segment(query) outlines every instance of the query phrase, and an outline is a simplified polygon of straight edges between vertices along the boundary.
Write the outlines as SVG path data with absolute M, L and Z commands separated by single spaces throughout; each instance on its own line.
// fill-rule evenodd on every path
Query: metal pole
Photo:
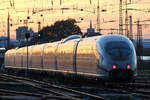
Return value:
M 127 0 L 125 0 L 126 9 L 125 18 L 125 35 L 129 38 L 128 23 L 128 7 Z
M 9 23 L 10 25 L 9 21 L 10 19 L 9 10 L 8 12 L 7 25 L 7 39 L 8 37 L 7 42 L 7 49 L 9 49 L 10 43 L 10 28 Z
M 38 33 L 40 31 L 41 27 L 41 22 L 38 22 Z
M 28 38 L 27 40 L 27 67 L 25 75 L 27 78 L 28 72 Z
M 122 0 L 120 0 L 119 9 L 119 34 L 123 35 L 123 26 L 122 13 Z
M 100 11 L 99 0 L 98 0 L 97 11 L 97 30 L 100 34 L 101 33 L 100 24 Z
M 28 69 L 28 40 L 30 36 L 30 33 L 28 31 L 25 35 L 27 42 L 26 41 L 27 45 L 27 63 L 26 76 L 25 74 L 26 78 L 28 74 L 29 74 Z M 27 16 L 27 22 L 26 25 L 28 29 L 28 21 L 30 18 L 31 17 Z
M 129 31 L 130 35 L 129 36 L 132 41 L 133 41 L 133 37 L 132 28 L 132 16 L 128 17 L 130 18 L 130 33 Z

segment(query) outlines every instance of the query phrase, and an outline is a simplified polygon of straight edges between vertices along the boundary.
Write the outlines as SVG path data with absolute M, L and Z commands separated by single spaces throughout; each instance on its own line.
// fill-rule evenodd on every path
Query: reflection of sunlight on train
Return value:
M 131 41 L 127 38 L 123 36 L 119 35 L 105 35 L 89 37 L 84 38 L 80 38 L 80 36 L 75 35 L 71 36 L 70 36 L 65 39 L 61 41 L 51 43 L 47 43 L 38 45 L 29 46 L 29 68 L 35 70 L 43 70 L 47 71 L 64 73 L 65 75 L 70 74 L 75 75 L 92 76 L 96 76 L 105 80 L 112 80 L 116 81 L 121 80 L 129 81 L 135 78 L 136 74 L 136 62 L 137 64 L 135 49 Z M 6 67 L 26 69 L 27 64 L 26 53 L 26 47 L 22 47 L 22 48 L 13 49 L 6 52 L 5 59 L 5 65 Z

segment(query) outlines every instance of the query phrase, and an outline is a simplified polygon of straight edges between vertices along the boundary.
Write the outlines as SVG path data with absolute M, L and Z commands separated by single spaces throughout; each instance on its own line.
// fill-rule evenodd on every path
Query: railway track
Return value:
M 1 78 L 0 87 L 0 99 L 3 100 L 21 100 L 19 99 L 23 100 L 21 99 L 26 100 L 41 100 L 45 98 L 53 98 L 55 100 L 68 100 L 72 99 L 73 100 L 72 98 L 62 96 L 52 95 L 43 89 L 44 90 L 42 90 L 38 88 L 34 89 L 35 87 L 32 86 L 28 84 L 25 84 L 25 82 L 18 81 L 18 79 L 15 79 L 9 78 L 5 76 L 0 74 L 0 80 Z
M 33 93 L 25 92 L 18 91 L 8 90 L 4 89 L 0 89 L 0 94 L 3 95 L 8 95 L 6 94 L 13 95 L 20 95 L 29 96 L 38 97 L 42 97 L 42 94 L 39 94 L 35 93 L 37 94 Z
M 96 94 L 101 96 L 103 97 L 107 97 L 111 100 L 120 100 L 119 98 L 122 98 L 123 100 L 149 100 L 150 98 L 150 91 L 146 89 L 147 90 L 143 89 L 140 89 L 134 86 L 133 85 L 133 84 L 129 86 L 125 85 L 121 84 L 123 85 L 116 86 L 118 85 L 110 87 L 106 87 L 102 88 L 103 87 L 98 88 L 100 87 L 96 87 L 92 86 L 94 87 L 90 87 L 89 86 L 88 91 L 95 91 Z M 112 99 L 114 95 L 118 96 L 116 98 Z M 85 90 L 84 87 L 80 90 Z M 111 96 L 110 98 L 107 96 Z M 104 93 L 102 92 L 103 90 L 104 92 Z M 119 99 L 116 99 L 117 98 Z M 123 98 L 124 98 L 126 99 L 124 99 Z
M 0 97 L 0 99 L 3 100 L 19 100 L 17 99 L 21 100 L 19 99 L 23 100 L 21 99 L 26 100 L 42 100 L 48 98 L 59 100 L 61 99 L 62 100 L 70 100 L 70 98 L 59 96 L 47 95 L 49 96 L 43 96 L 42 94 L 32 93 L 25 92 L 15 91 L 3 89 L 0 89 L 0 95 L 3 95 L 1 96 Z
M 71 100 L 75 99 L 73 100 L 79 100 L 85 98 L 96 100 L 106 100 L 108 99 L 99 96 L 88 93 L 75 90 L 60 86 L 56 85 L 53 85 L 49 83 L 35 80 L 33 80 L 26 78 L 22 77 L 18 77 L 10 75 L 5 74 L 1 74 L 0 76 L 4 78 L 6 78 L 12 80 L 18 81 L 18 82 L 23 84 L 26 85 L 31 86 L 40 90 L 43 91 L 47 92 L 48 93 L 44 95 L 44 98 L 48 98 L 51 94 L 58 96 L 66 97 L 71 99 Z
M 150 84 L 150 75 L 138 75 L 135 81 L 137 83 L 145 83 Z
M 113 91 L 114 91 L 118 92 L 117 91 L 121 93 L 126 93 L 136 96 L 141 97 L 145 99 L 150 99 L 150 94 L 149 96 L 150 92 L 150 84 L 148 83 L 139 83 L 135 82 L 137 83 L 123 83 L 115 86 L 115 87 L 109 89 Z
M 33 87 L 38 89 L 41 91 L 47 92 L 44 94 L 42 94 L 42 98 L 54 98 L 54 97 L 58 99 L 59 98 L 65 98 L 65 100 L 67 99 L 71 100 L 69 99 L 79 100 L 84 98 L 85 99 L 90 99 L 96 100 L 94 99 L 101 100 L 119 100 L 121 99 L 115 99 L 117 98 L 112 99 L 111 97 L 112 95 L 112 97 L 116 95 L 119 98 L 127 97 L 126 99 L 130 100 L 134 100 L 133 98 L 143 98 L 138 100 L 146 100 L 150 99 L 150 95 L 149 97 L 150 91 L 150 84 L 148 83 L 144 83 L 136 81 L 135 83 L 128 83 L 122 84 L 116 87 L 105 87 L 105 88 L 101 86 L 100 87 L 94 86 L 91 87 L 91 89 L 82 88 L 78 87 L 80 86 L 74 87 L 70 85 L 70 87 L 65 85 L 59 84 L 60 85 L 55 85 L 46 81 L 47 82 L 34 80 L 28 78 L 12 76 L 13 75 L 1 74 L 0 76 L 4 78 L 2 79 L 15 80 L 20 83 L 22 83 L 25 85 Z M 145 79 L 145 77 L 142 78 Z M 41 95 L 40 93 L 39 95 Z M 132 96 L 132 99 L 131 98 Z
M 84 87 L 80 89 L 80 90 L 87 91 L 91 92 L 91 91 L 95 93 L 97 95 L 107 98 L 111 100 L 149 100 L 150 98 L 149 94 L 148 93 L 148 92 L 141 90 L 136 90 L 125 88 L 127 89 L 119 87 L 117 88 L 118 87 L 110 88 L 106 87 L 102 88 L 96 87 L 88 87 L 87 90 L 86 89 L 86 87 Z M 80 88 L 76 87 L 76 88 L 74 86 L 74 89 L 78 89 L 77 90 Z

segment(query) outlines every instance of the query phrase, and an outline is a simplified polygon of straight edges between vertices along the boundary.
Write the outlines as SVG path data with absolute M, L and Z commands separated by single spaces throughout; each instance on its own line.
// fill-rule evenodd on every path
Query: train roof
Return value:
M 122 35 L 116 34 L 112 34 L 114 35 L 103 35 L 102 34 L 101 39 L 104 39 L 106 41 L 123 41 L 130 40 L 128 38 Z

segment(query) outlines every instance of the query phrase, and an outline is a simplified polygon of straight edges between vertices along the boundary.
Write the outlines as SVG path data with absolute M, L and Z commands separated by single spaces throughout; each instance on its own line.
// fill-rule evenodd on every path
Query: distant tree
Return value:
M 66 19 L 68 20 L 64 20 L 55 22 L 53 26 L 51 26 L 53 30 L 52 31 L 53 34 L 58 34 L 56 35 L 58 39 L 61 39 L 66 37 L 70 35 L 77 34 L 81 35 L 82 33 L 80 27 L 75 24 L 77 22 L 73 19 Z
M 65 20 L 57 21 L 54 23 L 54 25 L 44 27 L 44 28 L 39 31 L 37 35 L 40 35 L 36 37 L 36 40 L 35 38 L 31 41 L 33 42 L 32 44 L 36 42 L 40 42 L 42 43 L 52 41 L 57 41 L 62 39 L 63 38 L 68 37 L 66 36 L 77 34 L 82 35 L 82 33 L 80 28 L 77 24 L 76 26 L 76 20 L 74 19 L 69 19 Z

